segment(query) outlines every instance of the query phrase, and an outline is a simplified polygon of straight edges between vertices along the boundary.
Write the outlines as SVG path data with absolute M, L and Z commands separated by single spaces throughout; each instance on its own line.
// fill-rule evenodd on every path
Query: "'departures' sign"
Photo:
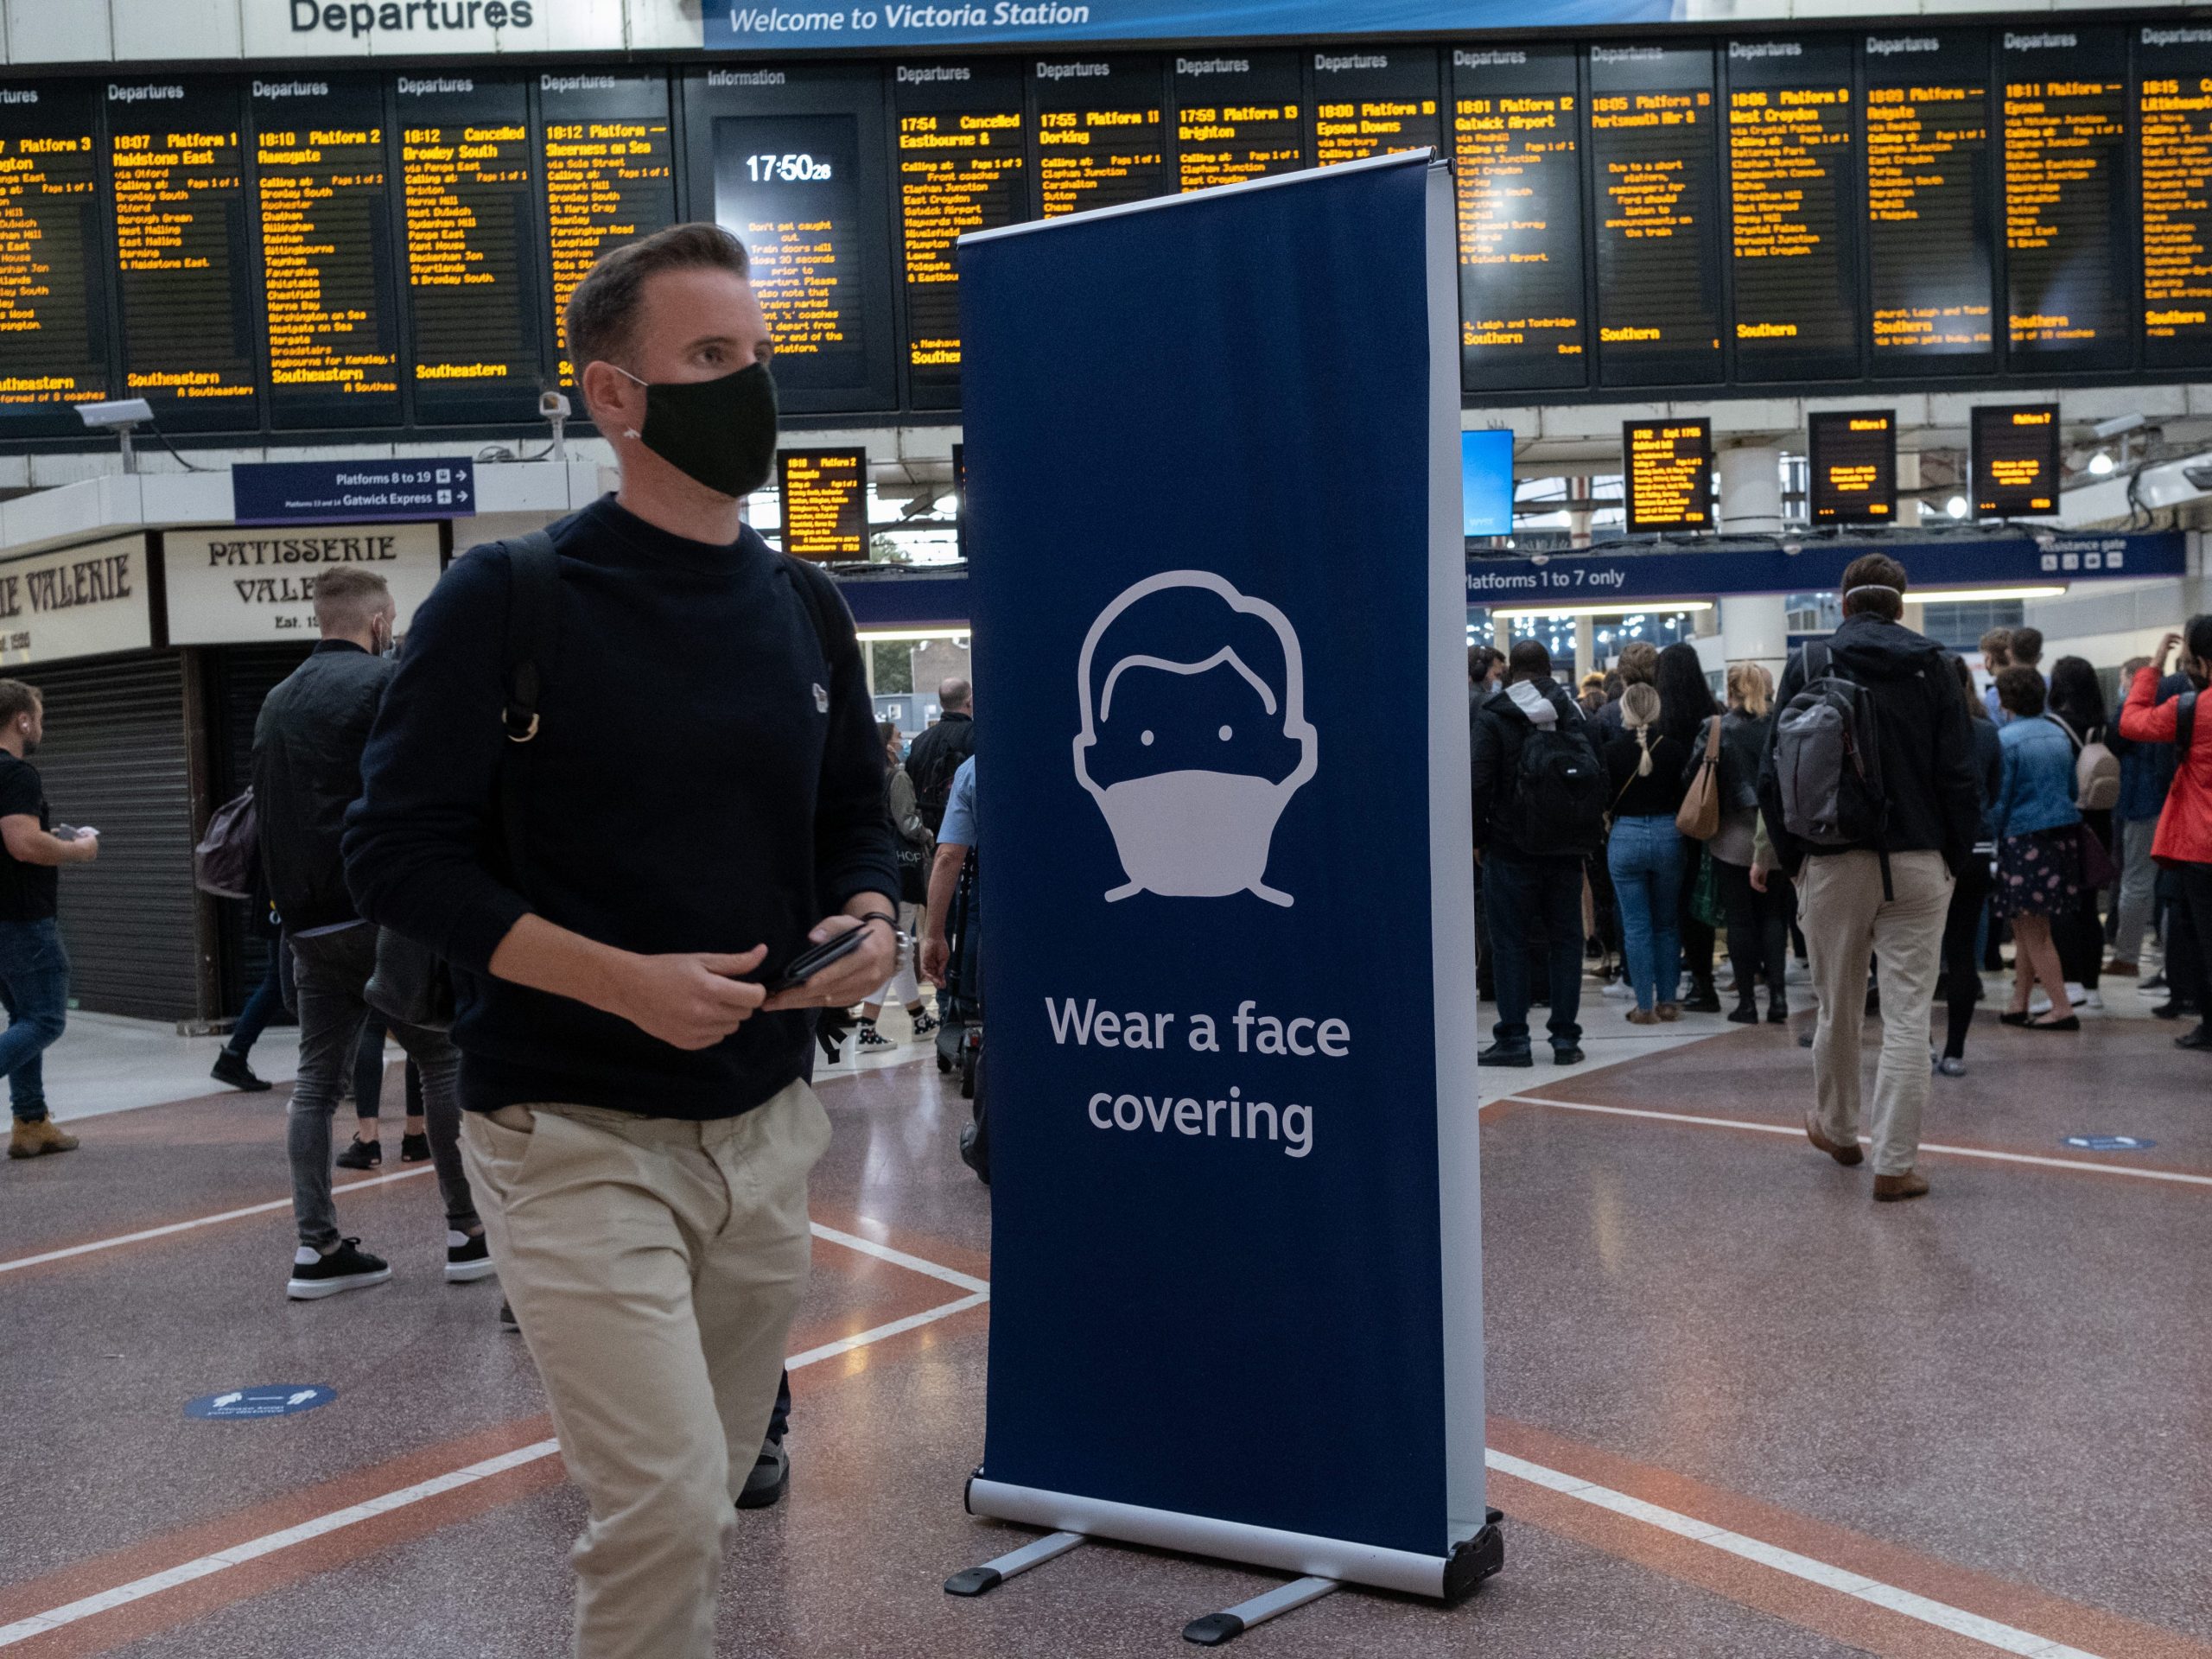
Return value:
M 313 598 L 321 572 L 342 563 L 368 568 L 386 579 L 398 609 L 398 632 L 404 632 L 416 607 L 435 585 L 442 568 L 439 534 L 435 524 L 314 526 L 278 530 L 230 527 L 170 531 L 163 537 L 169 643 L 181 645 L 316 639 Z
M 12 667 L 148 647 L 152 643 L 150 613 L 146 595 L 143 536 L 131 536 L 0 562 L 0 667 Z

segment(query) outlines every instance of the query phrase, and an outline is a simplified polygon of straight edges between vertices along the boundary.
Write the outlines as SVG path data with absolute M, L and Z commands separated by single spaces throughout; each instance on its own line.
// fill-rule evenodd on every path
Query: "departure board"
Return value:
M 1567 46 L 1453 50 L 1451 80 L 1464 386 L 1471 391 L 1583 386 L 1587 378 L 1579 54 Z
M 369 82 L 303 78 L 252 81 L 255 219 L 259 235 L 263 316 L 266 333 L 271 426 L 280 429 L 394 425 L 403 417 L 394 239 L 388 189 L 385 99 L 382 88 Z
M 1596 46 L 1590 49 L 1591 148 L 1595 188 L 1599 380 L 1607 386 L 1709 382 L 1721 378 L 1723 319 L 1712 51 L 1707 48 Z
M 1173 92 L 1177 112 L 1177 176 L 1179 191 L 1187 192 L 1297 170 L 1306 165 L 1300 68 L 1297 54 L 1284 50 L 1246 52 L 1235 56 L 1179 55 L 1173 62 Z
M 2031 32 L 2006 30 L 2002 38 L 2004 210 L 2008 285 L 2008 360 L 2016 367 L 2123 369 L 2132 362 L 2127 168 L 2126 48 L 2122 32 L 2113 29 L 2071 28 Z
M 546 73 L 539 75 L 543 168 L 548 213 L 554 348 L 561 384 L 572 384 L 575 372 L 566 351 L 564 311 L 575 289 L 603 252 L 668 226 L 675 217 L 674 158 L 667 82 L 660 74 Z
M 829 561 L 865 561 L 868 557 L 868 465 L 864 448 L 784 450 L 779 453 L 783 551 L 795 556 Z
M 79 434 L 83 429 L 67 405 L 111 397 L 107 303 L 102 278 L 95 98 L 91 87 L 54 82 L 0 85 L 0 436 Z
M 2139 29 L 2136 45 L 2141 297 L 2145 368 L 2155 371 L 2212 365 L 2212 29 L 2145 26 Z
M 1974 515 L 1977 519 L 2055 515 L 2061 481 L 2061 432 L 2057 405 L 1975 406 L 1970 412 L 1970 463 Z
M 1890 524 L 1897 519 L 1897 451 L 1896 417 L 1894 410 L 1857 410 L 1815 412 L 1808 416 L 1809 518 L 1814 524 Z
M 412 372 L 416 416 L 423 423 L 533 419 L 543 378 L 540 318 L 543 286 L 534 200 L 533 158 L 524 83 L 478 75 L 399 76 L 397 115 L 401 127 L 406 270 L 411 311 Z
M 1855 78 L 1851 41 L 1838 35 L 1731 41 L 1726 48 L 1731 269 L 1735 378 L 1758 382 L 1856 378 L 1860 372 Z
M 1877 376 L 1974 372 L 1995 366 L 1993 219 L 1996 208 L 1995 154 L 1990 141 L 1991 53 L 1987 36 L 1978 32 L 1933 30 L 1863 37 L 1866 111 L 1866 175 L 1872 366 Z
M 1627 528 L 1630 533 L 1662 532 L 1673 530 L 1705 530 L 1712 528 L 1712 455 L 1710 420 L 1703 418 L 1628 422 L 1624 423 L 1624 459 Z
M 1440 112 L 1438 61 L 1433 48 L 1395 48 L 1388 50 L 1315 51 L 1310 57 L 1313 88 L 1313 118 L 1308 133 L 1313 165 L 1322 166 L 1427 147 L 1442 151 L 1442 123 Z
M 893 105 L 897 124 L 897 182 L 901 227 L 901 274 L 906 301 L 908 372 L 914 402 L 921 407 L 952 406 L 957 401 L 960 347 L 955 244 L 961 234 L 1011 225 L 1026 217 L 1026 99 L 1020 67 L 1006 60 L 985 60 L 969 64 L 900 64 L 896 68 Z
M 251 299 L 248 223 L 238 86 L 234 81 L 196 79 L 188 82 L 113 81 L 106 86 L 111 211 L 116 250 L 124 375 L 121 396 L 145 397 L 162 427 L 172 431 L 250 427 L 259 424 L 258 373 Z
M 1157 58 L 1098 58 L 1039 60 L 1033 72 L 1040 217 L 1049 219 L 1083 210 L 1121 205 L 1170 194 L 1163 67 Z

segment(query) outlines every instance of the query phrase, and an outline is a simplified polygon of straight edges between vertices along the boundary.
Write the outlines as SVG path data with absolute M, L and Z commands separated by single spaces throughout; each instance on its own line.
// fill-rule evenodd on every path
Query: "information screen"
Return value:
M 2118 29 L 2072 28 L 2034 32 L 2005 31 L 2000 60 L 2003 85 L 2004 213 L 2007 262 L 2009 360 L 2013 365 L 2077 369 L 2126 368 L 2132 360 L 2126 137 L 2126 48 Z
M 1452 79 L 1463 384 L 1471 391 L 1583 386 L 1587 371 L 1578 53 L 1559 47 L 1453 51 Z
M 260 241 L 263 312 L 267 337 L 271 425 L 279 429 L 393 425 L 402 420 L 400 346 L 395 287 L 396 254 L 388 190 L 385 98 L 382 88 L 365 81 L 255 79 L 251 91 L 254 148 L 253 200 Z
M 2139 30 L 2136 49 L 2144 366 L 2152 371 L 2212 364 L 2212 35 L 2201 29 L 2145 28 Z
M 1088 209 L 1121 205 L 1170 194 L 1163 67 L 1156 58 L 1102 58 L 1039 60 L 1033 79 L 1041 217 L 1048 219 Z
M 1855 379 L 1860 372 L 1855 80 L 1848 37 L 1814 35 L 1731 41 L 1727 48 L 1730 223 L 1736 378 L 1750 381 Z
M 1178 188 L 1182 193 L 1296 170 L 1306 165 L 1299 57 L 1294 52 L 1253 51 L 1232 57 L 1177 56 L 1173 67 L 1173 92 L 1176 106 Z
M 1992 324 L 1995 278 L 1991 225 L 1995 207 L 1995 170 L 1989 134 L 1990 46 L 1980 33 L 1939 30 L 1864 37 L 1867 108 L 1866 163 L 1872 367 L 1878 376 L 1973 372 L 1994 367 L 1996 349 Z
M 0 86 L 0 433 L 13 437 L 79 433 L 83 429 L 67 405 L 111 397 L 108 310 L 102 284 L 95 96 L 90 87 L 43 82 Z
M 1810 518 L 1815 524 L 1885 524 L 1897 522 L 1896 418 L 1894 410 L 1817 411 L 1808 416 Z
M 1311 55 L 1314 96 L 1309 137 L 1314 165 L 1322 166 L 1425 147 L 1442 149 L 1437 58 L 1433 49 L 1405 47 L 1384 51 L 1317 51 Z
M 795 556 L 829 561 L 862 561 L 868 557 L 868 467 L 865 449 L 783 450 L 779 453 L 783 550 Z
M 1722 300 L 1712 53 L 1709 49 L 1599 46 L 1590 49 L 1591 143 L 1595 192 L 1600 384 L 1611 386 L 1710 382 L 1722 376 Z
M 1712 453 L 1709 419 L 1701 418 L 1624 423 L 1624 440 L 1627 529 L 1632 533 L 1661 532 L 1675 530 L 1704 530 L 1712 528 Z
M 554 343 L 561 384 L 572 384 L 575 372 L 566 352 L 564 313 L 575 287 L 604 251 L 666 227 L 675 216 L 674 162 L 666 79 L 660 75 L 544 74 L 539 78 L 543 177 L 548 207 Z
M 1975 518 L 2003 518 L 2056 514 L 2061 480 L 2061 432 L 2057 405 L 1977 406 L 1971 410 L 1971 478 Z
M 125 397 L 145 397 L 159 423 L 169 431 L 251 427 L 260 420 L 240 120 L 236 82 L 196 79 L 188 82 L 115 81 L 106 86 L 112 218 L 116 244 Z
M 961 355 L 955 245 L 959 235 L 1016 223 L 1026 215 L 1025 93 L 1020 69 L 1005 60 L 988 60 L 969 64 L 898 65 L 894 96 L 899 198 L 902 231 L 901 274 L 906 302 L 908 372 L 914 402 L 920 406 L 951 406 L 956 401 Z
M 526 87 L 522 82 L 461 75 L 401 76 L 397 84 L 416 418 L 423 424 L 532 419 L 542 384 L 540 302 L 543 290 L 533 195 L 533 149 L 527 129 Z

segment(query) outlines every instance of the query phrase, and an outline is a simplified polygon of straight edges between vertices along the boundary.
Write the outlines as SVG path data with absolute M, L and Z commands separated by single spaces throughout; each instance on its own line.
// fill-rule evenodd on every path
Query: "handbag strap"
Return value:
M 1710 716 L 1703 763 L 1708 767 L 1717 765 L 1720 747 L 1722 716 Z

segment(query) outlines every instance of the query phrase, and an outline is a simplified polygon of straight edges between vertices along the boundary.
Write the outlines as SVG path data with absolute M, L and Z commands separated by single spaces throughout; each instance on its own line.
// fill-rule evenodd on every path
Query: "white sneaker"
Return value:
M 2099 990 L 2084 988 L 2069 983 L 2068 990 L 2070 1001 L 2078 1008 L 2102 1010 L 2106 1006 Z
M 2027 1011 L 2032 1018 L 2051 1011 L 2053 1005 L 2046 992 L 2039 987 L 2032 992 Z
M 1602 989 L 1601 995 L 1604 998 L 1633 1001 L 1636 995 L 1631 984 L 1624 978 L 1607 983 Z

